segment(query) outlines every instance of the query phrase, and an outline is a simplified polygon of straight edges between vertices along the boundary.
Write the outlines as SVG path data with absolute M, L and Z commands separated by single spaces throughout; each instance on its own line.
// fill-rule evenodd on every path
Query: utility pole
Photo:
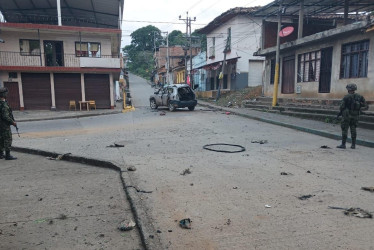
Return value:
M 274 108 L 277 104 L 278 87 L 279 81 L 279 74 L 280 54 L 280 38 L 279 34 L 281 29 L 282 16 L 283 8 L 282 6 L 283 0 L 279 0 L 278 20 L 277 39 L 276 59 L 275 72 L 274 84 L 273 95 L 272 105 Z
M 220 73 L 219 78 L 219 82 L 217 94 L 216 101 L 220 98 L 220 94 L 221 84 L 223 88 L 224 74 L 226 62 L 226 58 L 228 47 L 229 49 L 230 42 L 229 33 L 226 40 L 226 44 L 223 53 L 224 51 L 224 57 L 222 67 L 222 71 Z
M 189 45 L 188 46 L 190 50 L 190 72 L 189 76 L 190 78 L 190 82 L 191 88 L 193 88 L 192 69 L 192 47 L 191 28 L 191 23 L 192 21 L 196 21 L 196 17 L 195 16 L 192 20 L 191 17 L 188 17 L 188 12 L 186 12 L 186 19 L 182 19 L 180 15 L 178 20 L 182 20 L 186 22 L 186 41 L 190 40 L 189 41 Z M 187 49 L 186 47 L 185 56 L 185 79 L 187 82 L 187 74 L 188 70 L 187 65 Z

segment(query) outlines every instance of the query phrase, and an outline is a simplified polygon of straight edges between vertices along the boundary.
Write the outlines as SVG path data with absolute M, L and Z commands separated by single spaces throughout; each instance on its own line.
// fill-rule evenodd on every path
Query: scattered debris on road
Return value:
M 332 148 L 326 145 L 321 146 L 320 148 L 326 149 L 330 149 Z
M 229 115 L 231 114 L 231 112 L 227 112 L 224 114 Z
M 329 206 L 330 209 L 336 209 L 343 210 L 344 214 L 348 216 L 352 216 L 360 218 L 371 218 L 373 217 L 371 213 L 367 211 L 360 208 L 347 208 L 337 207 Z
M 271 208 L 271 206 L 269 205 L 265 205 L 265 208 Z
M 312 172 L 308 170 L 307 173 L 311 173 Z
M 239 188 L 235 186 L 234 188 L 233 186 L 233 189 L 237 189 Z
M 231 223 L 231 219 L 228 219 L 226 223 L 224 224 L 226 225 L 230 225 Z
M 297 198 L 301 200 L 306 200 L 313 197 L 314 196 L 316 195 L 304 195 Z
M 130 219 L 129 221 L 125 221 L 121 222 L 118 228 L 121 231 L 129 231 L 135 228 L 136 224 L 135 222 Z
M 164 112 L 160 112 L 160 116 L 165 116 L 167 114 Z
M 115 143 L 113 144 L 106 147 L 124 147 L 124 145 Z
M 361 187 L 361 189 L 367 191 L 374 192 L 374 187 Z
M 162 231 L 160 230 L 155 231 L 158 233 L 162 233 Z
M 186 218 L 188 219 L 184 219 L 180 220 L 179 224 L 182 228 L 187 229 L 191 229 L 191 224 L 192 220 L 191 222 L 190 218 Z
M 292 173 L 282 172 L 281 171 L 280 175 L 294 175 Z
M 269 142 L 266 140 L 252 140 L 251 143 L 254 143 L 265 144 Z
M 191 174 L 192 173 L 190 169 L 191 168 L 188 168 L 184 170 L 180 175 L 184 175 Z
M 132 166 L 130 166 L 126 169 L 129 171 L 136 171 L 136 167 Z
M 67 154 L 59 155 L 56 157 L 46 157 L 46 159 L 51 160 L 62 160 L 63 158 L 64 157 L 71 154 L 72 153 L 65 153 Z
M 68 219 L 67 218 L 67 216 L 65 214 L 61 214 L 56 218 L 62 220 Z

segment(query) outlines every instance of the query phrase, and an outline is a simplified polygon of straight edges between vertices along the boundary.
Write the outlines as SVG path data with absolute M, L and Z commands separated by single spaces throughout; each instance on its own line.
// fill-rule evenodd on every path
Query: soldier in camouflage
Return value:
M 12 142 L 12 135 L 10 125 L 16 126 L 16 123 L 13 116 L 12 111 L 8 104 L 6 100 L 6 97 L 8 93 L 8 89 L 6 88 L 0 88 L 0 159 L 4 159 L 4 155 L 3 153 L 5 149 L 5 159 L 8 160 L 13 160 L 17 159 L 17 158 L 10 155 L 10 151 Z
M 340 112 L 338 116 L 342 115 L 341 127 L 342 131 L 342 144 L 336 147 L 339 148 L 346 149 L 346 142 L 348 133 L 348 129 L 350 128 L 352 141 L 351 148 L 355 150 L 356 144 L 356 139 L 357 135 L 356 128 L 358 124 L 359 115 L 362 108 L 368 108 L 364 97 L 354 92 L 357 90 L 357 85 L 352 83 L 347 85 L 346 88 L 348 90 L 348 94 L 343 98 L 340 107 Z

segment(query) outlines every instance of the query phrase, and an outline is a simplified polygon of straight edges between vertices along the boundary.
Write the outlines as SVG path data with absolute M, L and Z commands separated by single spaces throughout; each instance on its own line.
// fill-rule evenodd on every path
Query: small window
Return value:
M 368 69 L 368 62 L 369 44 L 369 40 L 352 43 L 342 45 L 341 63 L 340 78 L 360 78 L 367 77 Z
M 9 72 L 8 75 L 8 77 L 13 79 L 18 78 L 17 72 Z
M 21 39 L 19 40 L 20 50 L 20 54 L 24 56 L 40 56 L 40 41 L 38 40 L 31 40 L 25 39 Z
M 76 42 L 75 45 L 75 53 L 77 57 L 101 57 L 101 45 L 100 43 L 92 42 Z

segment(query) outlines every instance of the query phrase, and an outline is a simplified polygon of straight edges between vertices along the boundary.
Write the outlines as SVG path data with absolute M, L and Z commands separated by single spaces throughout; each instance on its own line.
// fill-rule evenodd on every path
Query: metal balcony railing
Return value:
M 0 51 L 0 66 L 9 66 L 44 67 L 81 67 L 80 62 L 80 58 L 90 58 L 94 59 L 103 58 L 120 58 L 120 55 L 104 55 L 92 57 L 80 57 L 73 54 L 49 53 L 27 53 L 29 54 L 17 52 Z

